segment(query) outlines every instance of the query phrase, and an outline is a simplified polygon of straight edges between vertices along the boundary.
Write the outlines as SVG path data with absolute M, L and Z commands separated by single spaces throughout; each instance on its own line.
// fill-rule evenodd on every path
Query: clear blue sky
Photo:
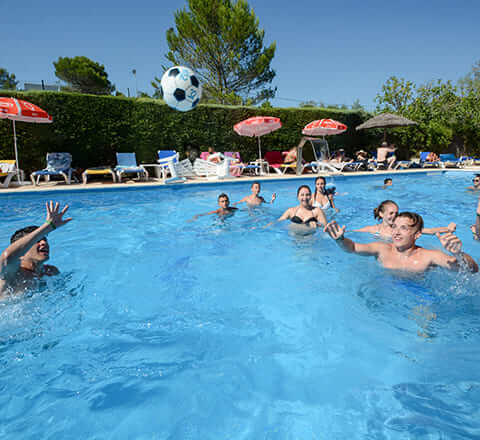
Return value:
M 420 84 L 435 79 L 456 80 L 467 73 L 480 57 L 479 1 L 368 1 L 364 2 L 352 1 L 321 2 L 312 0 L 249 0 L 265 31 L 265 44 L 276 40 L 277 50 L 272 65 L 277 74 L 273 83 L 278 89 L 275 106 L 298 106 L 298 101 L 309 100 L 351 105 L 357 97 L 366 108 L 373 109 L 375 97 L 388 77 L 395 75 Z M 138 90 L 153 92 L 150 81 L 162 73 L 161 65 L 166 63 L 164 56 L 167 51 L 165 31 L 174 25 L 174 11 L 187 5 L 185 0 L 139 0 L 135 1 L 85 0 L 78 2 L 51 0 L 47 2 L 28 1 L 16 2 L 0 0 L 0 25 L 2 40 L 0 55 L 0 66 L 15 74 L 20 81 L 55 83 L 53 63 L 60 56 L 86 56 L 104 65 L 111 81 L 122 93 L 134 92 L 136 83 L 131 69 L 136 69 Z

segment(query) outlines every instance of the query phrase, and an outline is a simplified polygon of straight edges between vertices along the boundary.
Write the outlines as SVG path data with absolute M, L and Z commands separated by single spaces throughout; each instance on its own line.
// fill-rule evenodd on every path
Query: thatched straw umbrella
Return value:
M 372 128 L 384 128 L 384 141 L 386 141 L 386 128 L 401 127 L 415 125 L 418 123 L 401 116 L 388 113 L 383 113 L 368 120 L 362 124 L 356 127 L 356 131 L 357 130 Z

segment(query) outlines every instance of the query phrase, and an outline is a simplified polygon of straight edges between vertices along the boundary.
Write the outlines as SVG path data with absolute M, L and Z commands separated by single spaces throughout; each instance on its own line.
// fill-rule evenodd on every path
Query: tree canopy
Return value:
M 72 58 L 66 57 L 61 57 L 53 64 L 55 68 L 55 75 L 60 79 L 66 82 L 72 90 L 84 93 L 100 95 L 112 94 L 115 90 L 115 86 L 110 83 L 104 66 L 83 56 L 77 56 Z
M 471 87 L 467 88 L 457 87 L 450 81 L 437 80 L 418 86 L 413 83 L 402 78 L 390 77 L 382 87 L 382 92 L 376 96 L 377 112 L 391 112 L 399 114 L 418 123 L 418 128 L 400 128 L 392 131 L 392 136 L 396 137 L 397 143 L 405 145 L 414 152 L 427 148 L 439 153 L 444 152 L 453 144 L 457 149 L 456 154 L 468 152 L 478 154 L 478 149 L 480 137 L 480 88 Z
M 259 20 L 245 0 L 188 0 L 188 9 L 177 10 L 174 17 L 176 29 L 168 29 L 166 35 L 169 48 L 166 58 L 175 65 L 185 65 L 196 71 L 203 84 L 204 96 L 207 100 L 225 104 L 250 103 L 254 104 L 274 97 L 276 89 L 269 86 L 275 76 L 275 72 L 270 66 L 275 53 L 276 43 L 264 47 L 264 30 L 259 28 Z M 155 89 L 159 87 L 159 78 L 152 82 Z
M 9 74 L 9 72 L 4 68 L 0 68 L 0 89 L 11 89 L 15 90 L 18 83 L 14 74 Z

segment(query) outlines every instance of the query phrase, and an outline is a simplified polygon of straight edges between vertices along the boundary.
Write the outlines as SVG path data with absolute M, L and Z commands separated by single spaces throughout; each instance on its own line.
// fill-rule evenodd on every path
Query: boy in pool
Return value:
M 68 208 L 68 204 L 59 212 L 59 204 L 51 201 L 46 203 L 46 218 L 45 223 L 41 226 L 29 226 L 19 230 L 14 233 L 11 238 L 11 243 L 2 253 L 0 257 L 0 298 L 4 297 L 7 293 L 14 293 L 25 290 L 33 286 L 36 280 L 44 276 L 50 276 L 57 275 L 60 271 L 54 266 L 43 264 L 49 259 L 50 251 L 48 242 L 46 237 L 49 233 L 71 221 L 72 218 L 62 219 Z
M 392 180 L 391 178 L 388 178 L 384 179 L 383 189 L 385 189 L 392 186 L 393 184 Z
M 229 206 L 230 204 L 229 197 L 224 193 L 219 195 L 217 200 L 219 208 L 213 211 L 196 215 L 191 219 L 194 220 L 201 216 L 216 214 L 221 217 L 231 216 L 239 208 Z
M 233 204 L 238 205 L 236 204 L 245 203 L 250 206 L 258 206 L 263 203 L 267 203 L 263 197 L 259 195 L 261 190 L 261 186 L 259 182 L 256 181 L 251 184 L 251 195 L 246 196 L 239 201 Z M 276 193 L 273 193 L 271 199 L 270 203 L 274 202 L 276 198 Z
M 392 243 L 376 242 L 361 244 L 344 237 L 345 226 L 341 227 L 334 221 L 327 224 L 325 230 L 343 250 L 365 256 L 375 256 L 384 268 L 412 272 L 423 272 L 432 267 L 438 266 L 453 270 L 465 268 L 472 272 L 478 272 L 478 266 L 471 256 L 461 251 L 462 241 L 450 231 L 443 234 L 437 233 L 436 235 L 445 249 L 453 255 L 449 255 L 439 250 L 428 250 L 416 245 L 416 240 L 420 237 L 423 226 L 423 220 L 421 216 L 415 213 L 403 212 L 396 216 L 392 229 Z

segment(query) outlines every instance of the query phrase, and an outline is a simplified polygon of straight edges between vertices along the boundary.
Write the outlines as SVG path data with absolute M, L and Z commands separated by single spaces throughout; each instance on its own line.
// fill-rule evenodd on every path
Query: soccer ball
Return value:
M 202 93 L 202 88 L 198 79 L 194 72 L 189 68 L 182 66 L 174 66 L 167 70 L 163 75 L 161 81 L 161 86 L 163 97 L 168 106 L 176 110 L 185 112 L 194 109 L 200 100 Z

